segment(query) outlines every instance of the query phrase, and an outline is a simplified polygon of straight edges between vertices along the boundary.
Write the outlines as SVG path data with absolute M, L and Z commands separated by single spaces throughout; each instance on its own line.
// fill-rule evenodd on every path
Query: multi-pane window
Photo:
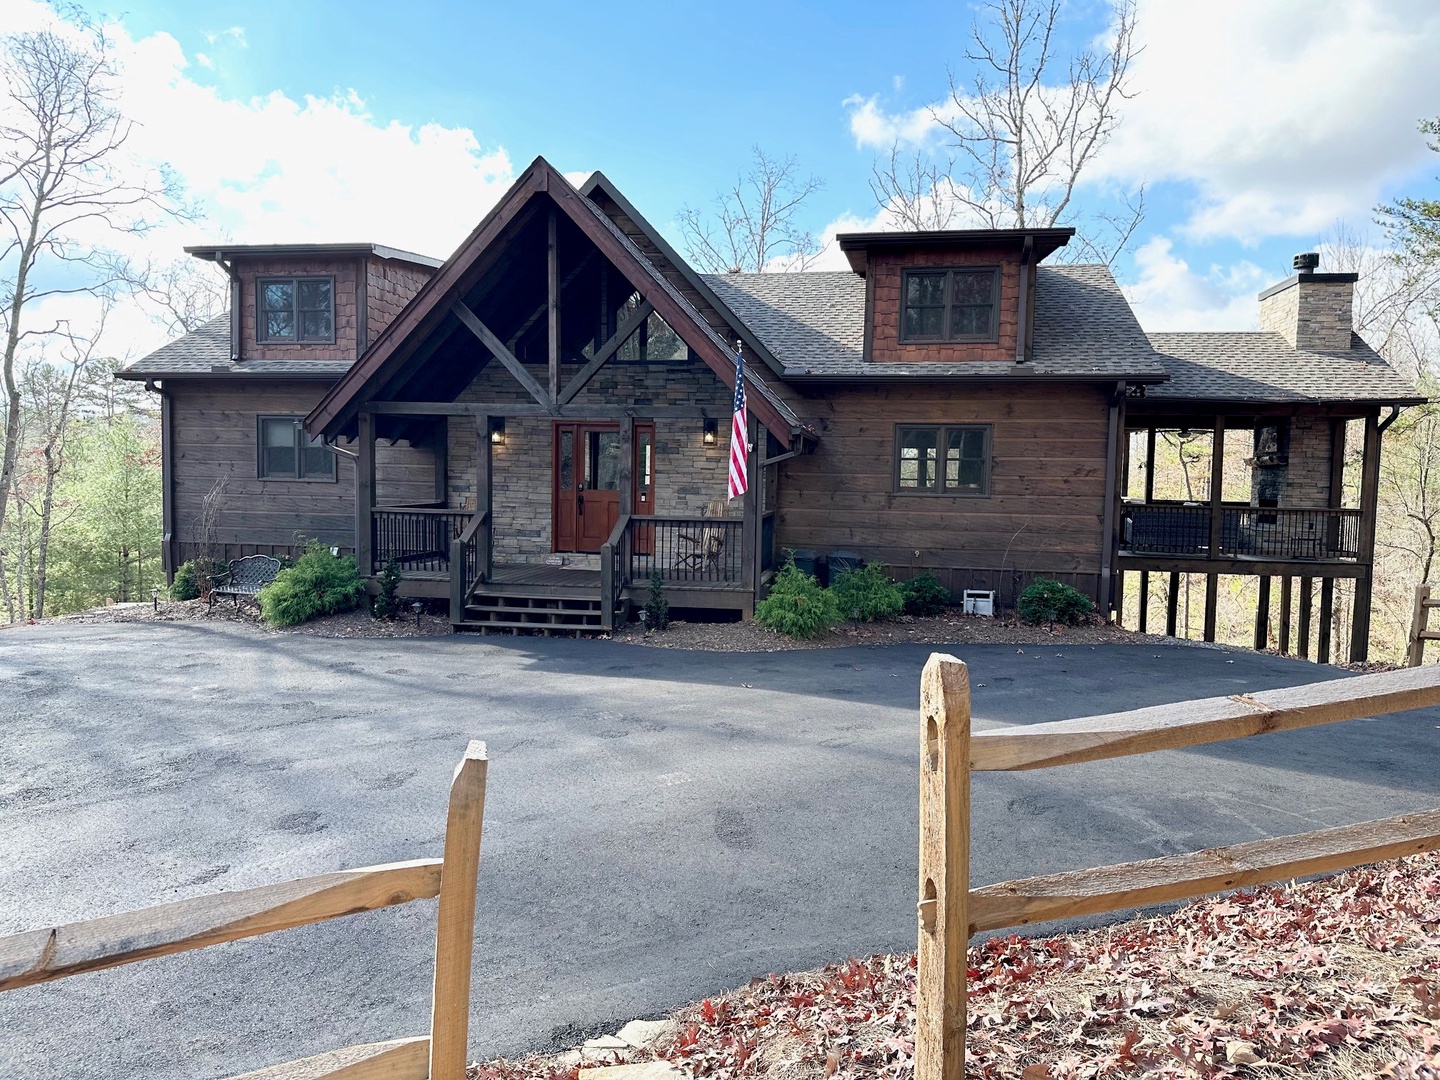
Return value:
M 900 335 L 901 342 L 955 342 L 996 340 L 998 328 L 999 271 L 994 268 L 905 270 L 902 277 L 902 303 Z
M 989 488 L 989 427 L 982 425 L 917 425 L 897 427 L 896 432 L 896 487 L 899 492 L 950 495 L 987 495 Z
M 260 416 L 258 420 L 258 476 L 263 479 L 281 479 L 327 481 L 335 481 L 335 456 L 322 440 L 309 438 L 302 425 L 303 418 L 298 416 Z
M 257 341 L 264 342 L 330 343 L 334 341 L 334 280 L 329 277 L 295 277 L 291 278 L 260 279 L 257 283 L 259 301 L 257 315 Z

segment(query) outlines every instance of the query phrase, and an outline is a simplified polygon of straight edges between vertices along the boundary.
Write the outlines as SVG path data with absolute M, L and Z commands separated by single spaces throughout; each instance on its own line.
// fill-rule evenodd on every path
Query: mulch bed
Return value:
M 230 598 L 216 600 L 212 610 L 205 600 L 181 601 L 160 601 L 157 609 L 150 603 L 113 605 L 45 621 L 65 623 L 125 623 L 219 621 L 242 624 L 267 633 L 294 634 L 324 637 L 360 638 L 386 638 L 444 636 L 453 633 L 447 611 L 442 616 L 423 611 L 418 629 L 414 615 L 407 611 L 404 617 L 391 621 L 373 619 L 366 610 L 357 610 L 317 619 L 299 626 L 275 630 L 266 627 L 255 602 L 243 599 L 237 607 Z
M 969 951 L 968 1077 L 986 1080 L 1107 1080 L 1113 1078 L 1315 1077 L 1324 1080 L 1435 1080 L 1440 1077 L 1440 856 L 1430 854 L 1350 871 L 1330 878 L 1203 899 L 1162 917 L 1139 919 L 1103 929 L 1044 938 L 1002 937 L 979 944 Z M 875 955 L 814 971 L 758 978 L 742 989 L 680 1009 L 676 1035 L 649 1050 L 618 1053 L 614 1061 L 667 1060 L 691 1076 L 766 1080 L 906 1078 L 913 1076 L 915 985 L 914 955 Z M 574 1053 L 472 1064 L 471 1080 L 576 1080 Z
M 863 645 L 883 645 L 905 643 L 946 644 L 1013 644 L 1074 645 L 1158 643 L 1166 639 L 1153 635 L 1143 635 L 1095 620 L 1084 626 L 1030 626 L 1005 616 L 991 618 L 951 613 L 932 617 L 905 617 L 892 621 L 842 625 L 812 640 L 791 639 L 755 622 L 672 622 L 666 630 L 647 633 L 635 624 L 613 633 L 612 640 L 654 647 L 729 652 L 767 652 Z

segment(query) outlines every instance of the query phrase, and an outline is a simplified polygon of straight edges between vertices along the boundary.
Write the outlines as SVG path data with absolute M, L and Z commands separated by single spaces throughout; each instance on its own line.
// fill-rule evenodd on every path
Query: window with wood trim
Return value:
M 986 425 L 903 425 L 896 428 L 895 447 L 895 490 L 902 494 L 925 494 L 959 496 L 985 496 L 989 494 L 990 466 L 990 427 Z
M 992 342 L 998 340 L 999 269 L 994 267 L 979 268 L 911 269 L 902 271 L 902 299 L 899 338 L 900 342 Z
M 257 474 L 260 479 L 314 481 L 334 481 L 336 477 L 335 454 L 320 438 L 309 438 L 303 427 L 303 416 L 259 416 L 257 420 L 258 438 Z
M 256 340 L 261 343 L 333 343 L 335 339 L 334 298 L 334 277 L 288 277 L 284 278 L 261 278 L 257 280 Z

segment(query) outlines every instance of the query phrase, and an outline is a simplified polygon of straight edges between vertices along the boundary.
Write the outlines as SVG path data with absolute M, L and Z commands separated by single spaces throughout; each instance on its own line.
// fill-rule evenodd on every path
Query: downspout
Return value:
M 172 397 L 162 383 L 157 384 L 152 378 L 144 383 L 146 391 L 159 395 L 161 403 L 162 498 L 162 569 L 166 576 L 167 585 L 172 584 L 176 567 L 174 544 L 175 539 L 173 406 Z
M 230 358 L 231 362 L 240 360 L 241 282 L 232 262 L 225 259 L 223 251 L 217 250 L 214 261 L 225 270 L 230 282 Z

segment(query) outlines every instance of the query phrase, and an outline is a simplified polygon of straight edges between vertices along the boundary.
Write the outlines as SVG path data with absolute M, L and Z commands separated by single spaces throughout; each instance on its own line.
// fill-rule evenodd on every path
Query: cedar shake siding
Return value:
M 257 422 L 259 415 L 305 415 L 329 387 L 329 382 L 173 382 L 169 386 L 173 446 L 174 522 L 177 564 L 207 553 L 202 521 L 206 496 L 221 485 L 215 506 L 212 554 L 226 560 L 253 553 L 292 554 L 298 549 L 297 534 L 351 551 L 354 547 L 354 460 L 336 454 L 336 479 L 332 482 L 257 478 Z M 427 449 L 383 442 L 377 446 L 378 496 L 381 505 L 431 502 L 434 497 L 433 457 Z
M 367 335 L 363 344 L 367 347 L 374 341 L 434 273 L 432 269 L 400 261 L 372 257 L 366 261 L 367 275 L 367 288 L 366 309 Z
M 876 253 L 870 256 L 868 274 L 871 299 L 870 360 L 879 363 L 913 362 L 1014 361 L 1016 353 L 1021 262 L 1017 250 L 982 250 L 910 251 Z M 998 338 L 993 342 L 941 342 L 901 343 L 900 336 L 903 273 L 906 269 L 947 268 L 999 267 Z
M 1104 389 L 1085 385 L 1026 386 L 968 385 L 963 388 L 911 382 L 898 386 L 834 388 L 812 403 L 822 418 L 816 452 L 787 460 L 779 466 L 777 546 L 822 552 L 846 550 L 887 565 L 898 577 L 930 570 L 957 595 L 964 588 L 997 589 L 1003 599 L 1013 600 L 1015 585 L 1037 576 L 1057 578 L 1096 596 L 1102 547 L 1108 404 Z M 894 474 L 896 424 L 989 424 L 991 431 L 989 496 L 951 496 L 897 492 Z

